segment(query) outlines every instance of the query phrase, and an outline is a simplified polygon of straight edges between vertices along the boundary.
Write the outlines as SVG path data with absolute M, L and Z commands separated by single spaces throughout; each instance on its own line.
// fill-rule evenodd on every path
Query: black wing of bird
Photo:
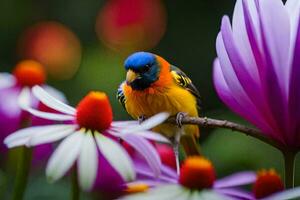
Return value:
M 195 86 L 192 82 L 190 78 L 181 70 L 177 67 L 175 66 L 171 66 L 170 70 L 173 77 L 173 78 L 178 85 L 184 88 L 190 92 L 196 97 L 197 101 L 197 106 L 198 110 L 201 110 L 202 104 L 201 97 L 199 92 Z

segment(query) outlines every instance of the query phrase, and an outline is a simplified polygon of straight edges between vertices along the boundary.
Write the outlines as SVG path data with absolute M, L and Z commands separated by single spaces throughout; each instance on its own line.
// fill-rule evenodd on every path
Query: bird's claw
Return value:
M 146 119 L 145 115 L 142 115 L 138 117 L 138 121 L 140 125 L 143 121 L 147 120 Z
M 181 128 L 183 124 L 182 125 L 182 121 L 187 115 L 187 113 L 182 112 L 178 112 L 176 115 L 176 123 L 179 128 Z

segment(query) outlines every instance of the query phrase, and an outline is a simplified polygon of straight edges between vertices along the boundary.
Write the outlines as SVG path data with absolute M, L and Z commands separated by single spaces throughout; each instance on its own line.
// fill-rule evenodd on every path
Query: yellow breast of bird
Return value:
M 149 88 L 146 90 L 140 91 L 132 90 L 130 86 L 124 84 L 123 89 L 126 101 L 125 102 L 125 106 L 127 111 L 132 117 L 137 119 L 140 116 L 144 115 L 146 118 L 154 115 L 160 112 L 168 112 L 173 116 L 180 112 L 184 112 L 191 116 L 197 117 L 198 115 L 196 99 L 191 93 L 183 88 L 176 85 L 175 84 L 168 87 L 162 88 Z M 154 131 L 158 132 L 168 137 L 170 137 L 174 135 L 179 128 L 175 125 L 166 123 L 161 125 L 154 128 Z M 194 125 L 184 125 L 184 132 L 187 134 L 192 134 L 198 137 L 199 133 L 198 127 Z

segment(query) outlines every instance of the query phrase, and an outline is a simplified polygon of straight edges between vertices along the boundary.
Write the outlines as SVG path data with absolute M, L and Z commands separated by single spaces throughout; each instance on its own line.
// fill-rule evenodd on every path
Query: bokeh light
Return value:
M 166 25 L 166 13 L 163 5 L 160 0 L 109 0 L 99 12 L 96 22 L 96 31 L 100 40 L 111 49 L 128 53 L 139 50 L 148 50 L 154 47 L 160 40 L 165 33 Z
M 72 77 L 77 70 L 80 64 L 81 56 L 81 48 L 79 40 L 73 32 L 68 28 L 62 24 L 57 22 L 47 21 L 45 22 L 41 22 L 34 25 L 25 30 L 25 31 L 21 36 L 18 48 L 20 56 L 24 59 L 33 59 L 38 61 L 42 63 L 45 67 L 49 75 L 56 79 L 68 79 Z

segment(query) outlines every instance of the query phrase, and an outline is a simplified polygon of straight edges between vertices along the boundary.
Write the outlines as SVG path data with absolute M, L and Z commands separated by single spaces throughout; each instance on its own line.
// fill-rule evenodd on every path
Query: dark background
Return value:
M 102 90 L 109 94 L 114 110 L 114 119 L 130 119 L 115 98 L 115 93 L 119 83 L 126 77 L 122 64 L 128 53 L 111 50 L 102 43 L 97 36 L 95 30 L 96 16 L 106 2 L 102 0 L 41 0 L 0 0 L 0 71 L 11 71 L 16 64 L 21 58 L 17 51 L 19 40 L 24 30 L 37 22 L 48 20 L 60 22 L 70 29 L 80 39 L 82 56 L 79 70 L 72 78 L 65 80 L 57 80 L 51 76 L 47 82 L 65 93 L 71 105 L 75 105 L 89 90 Z M 163 0 L 167 16 L 167 25 L 165 34 L 153 49 L 148 50 L 160 55 L 173 64 L 179 67 L 188 74 L 201 93 L 204 107 L 204 115 L 212 117 L 231 120 L 244 123 L 242 119 L 235 115 L 224 106 L 215 93 L 212 82 L 212 63 L 216 55 L 215 50 L 215 39 L 220 27 L 221 17 L 226 14 L 232 16 L 235 0 L 191 0 L 187 1 L 179 0 Z M 281 173 L 283 160 L 281 154 L 271 147 L 239 133 L 226 130 L 220 129 L 216 130 L 203 130 L 202 148 L 205 155 L 213 161 L 216 167 L 218 176 L 220 177 L 238 170 L 259 170 L 263 168 L 274 168 Z M 68 199 L 69 191 L 68 178 L 52 185 L 46 184 L 43 166 L 37 176 L 32 176 L 27 194 L 26 199 Z M 300 184 L 300 173 L 297 173 L 296 184 Z M 2 181 L 4 185 L 6 175 L 2 172 Z M 296 173 L 300 168 L 299 158 L 297 167 Z

